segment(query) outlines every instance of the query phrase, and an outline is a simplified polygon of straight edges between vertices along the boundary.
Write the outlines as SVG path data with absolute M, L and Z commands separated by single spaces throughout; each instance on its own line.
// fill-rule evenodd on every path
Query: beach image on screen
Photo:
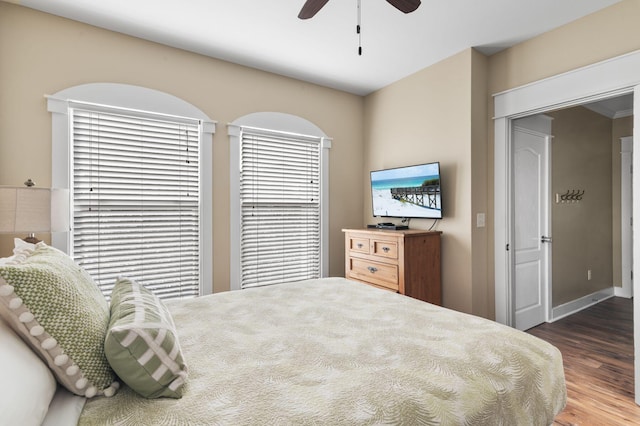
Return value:
M 371 171 L 371 181 L 373 208 L 373 215 L 378 216 L 416 218 L 441 218 L 441 203 L 439 163 L 421 165 L 376 171 Z

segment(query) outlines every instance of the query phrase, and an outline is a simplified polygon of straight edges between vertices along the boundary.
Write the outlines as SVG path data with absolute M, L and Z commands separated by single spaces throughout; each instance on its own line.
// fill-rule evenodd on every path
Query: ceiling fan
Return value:
M 329 0 L 307 0 L 303 6 L 298 16 L 301 19 L 308 19 L 313 17 Z M 409 13 L 414 11 L 421 5 L 421 0 L 385 0 L 390 4 L 404 13 Z

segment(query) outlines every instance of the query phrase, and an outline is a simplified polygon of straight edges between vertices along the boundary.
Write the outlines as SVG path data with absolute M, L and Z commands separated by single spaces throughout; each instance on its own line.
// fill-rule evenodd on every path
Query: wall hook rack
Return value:
M 568 190 L 563 194 L 556 193 L 556 203 L 573 203 L 580 202 L 585 194 L 585 190 L 581 190 L 571 189 L 573 190 Z

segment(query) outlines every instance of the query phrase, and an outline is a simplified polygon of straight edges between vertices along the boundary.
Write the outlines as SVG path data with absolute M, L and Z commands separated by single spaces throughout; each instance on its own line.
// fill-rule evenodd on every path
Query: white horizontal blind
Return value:
M 108 298 L 117 276 L 127 276 L 137 280 L 162 298 L 184 298 L 197 296 L 199 292 L 200 261 L 199 256 L 199 123 L 195 121 L 156 118 L 149 115 L 136 116 L 113 111 L 72 109 L 73 167 L 73 257 L 94 279 Z
M 241 205 L 241 288 L 246 288 L 320 277 L 320 245 L 321 241 L 320 216 L 320 164 L 321 138 L 303 136 L 243 127 L 241 139 L 240 191 Z

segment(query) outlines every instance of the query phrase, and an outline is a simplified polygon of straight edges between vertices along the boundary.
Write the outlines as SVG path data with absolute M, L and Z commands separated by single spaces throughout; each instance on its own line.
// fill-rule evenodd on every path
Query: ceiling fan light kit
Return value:
M 330 0 L 307 0 L 304 4 L 298 15 L 298 19 L 309 19 L 315 16 L 326 4 Z M 415 11 L 420 5 L 422 0 L 385 0 L 397 9 L 406 14 Z M 361 0 L 357 0 L 357 22 L 356 31 L 359 41 L 358 54 L 362 56 L 361 37 Z

